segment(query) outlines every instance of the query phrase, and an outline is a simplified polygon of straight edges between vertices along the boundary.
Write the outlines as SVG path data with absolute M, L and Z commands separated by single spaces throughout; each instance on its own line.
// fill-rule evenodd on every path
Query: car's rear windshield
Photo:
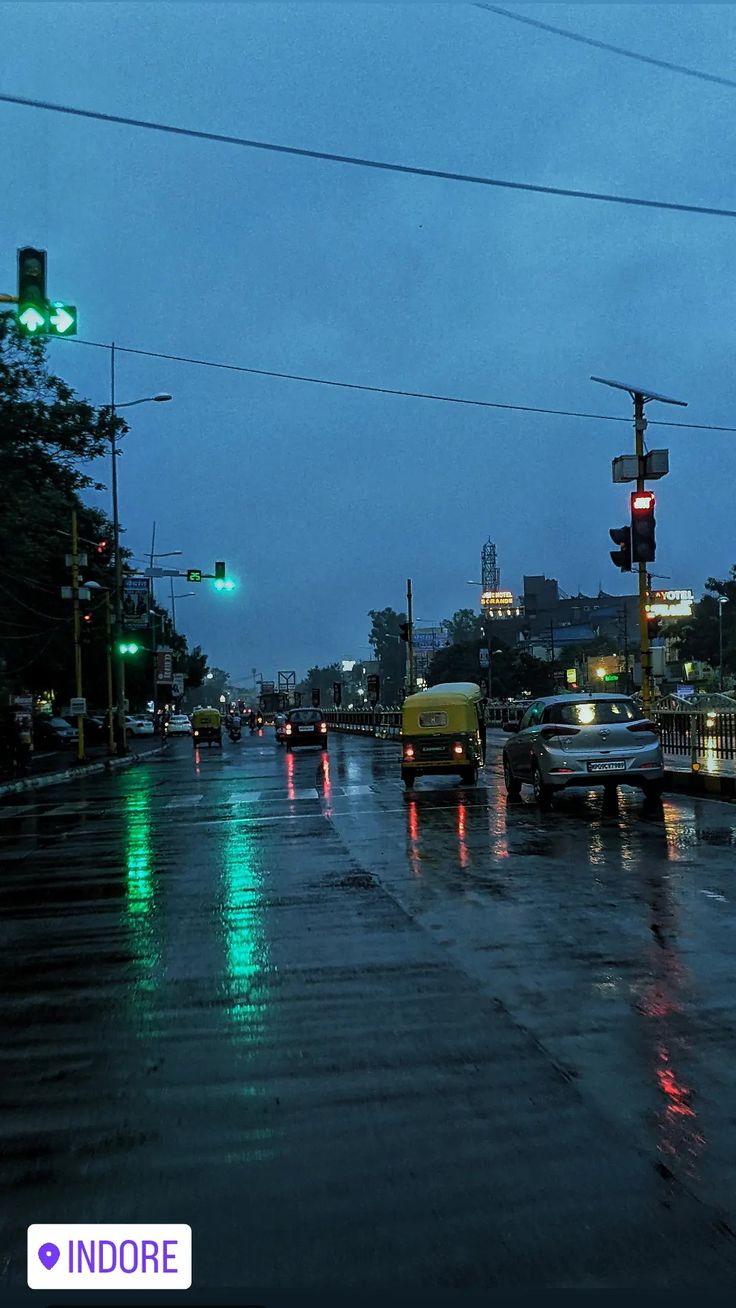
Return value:
M 322 720 L 322 715 L 318 710 L 310 709 L 291 711 L 290 718 L 291 721 L 299 724 L 319 724 Z
M 580 726 L 595 725 L 608 725 L 641 719 L 643 715 L 632 701 L 625 699 L 619 700 L 605 700 L 570 703 L 563 703 L 557 706 L 549 706 L 545 712 L 544 719 L 549 722 Z

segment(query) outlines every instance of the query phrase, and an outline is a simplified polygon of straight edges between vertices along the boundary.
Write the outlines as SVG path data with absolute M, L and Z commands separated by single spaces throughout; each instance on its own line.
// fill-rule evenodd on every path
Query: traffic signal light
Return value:
M 18 298 L 17 319 L 20 331 L 30 337 L 49 332 L 49 308 L 46 297 L 46 251 L 27 247 L 18 250 Z
M 105 563 L 110 561 L 112 550 L 112 544 L 111 540 L 107 538 L 103 538 L 98 541 L 95 546 L 95 552 L 96 556 L 100 562 Z
M 340 682 L 335 682 L 333 685 L 333 700 L 335 707 L 340 708 L 342 701 L 342 686 Z
M 409 638 L 410 625 L 408 621 L 399 624 L 400 639 L 403 641 L 408 642 Z
M 631 551 L 633 562 L 645 563 L 654 561 L 656 552 L 655 531 L 655 494 L 650 491 L 636 491 L 631 493 Z
M 659 636 L 661 628 L 661 620 L 658 618 L 651 618 L 647 620 L 647 628 L 649 641 L 651 642 Z
M 128 655 L 134 655 L 138 653 L 141 647 L 134 641 L 123 640 L 117 643 L 117 649 L 119 654 L 123 656 Z
M 80 630 L 80 643 L 86 645 L 91 644 L 93 621 L 93 616 L 91 612 L 87 612 L 81 615 Z
M 226 566 L 224 561 L 217 561 L 215 564 L 215 587 L 218 591 L 234 589 L 234 582 L 226 576 Z
M 191 583 L 195 582 L 200 584 L 202 580 L 202 571 L 199 569 L 188 569 L 186 576 L 187 582 Z M 224 564 L 223 566 L 223 577 L 224 575 Z
M 321 696 L 319 688 L 314 688 L 311 693 L 311 700 L 313 708 L 320 708 Z
M 617 529 L 609 529 L 610 538 L 621 548 L 615 551 L 610 551 L 610 556 L 613 564 L 623 571 L 632 571 L 631 528 L 627 526 Z

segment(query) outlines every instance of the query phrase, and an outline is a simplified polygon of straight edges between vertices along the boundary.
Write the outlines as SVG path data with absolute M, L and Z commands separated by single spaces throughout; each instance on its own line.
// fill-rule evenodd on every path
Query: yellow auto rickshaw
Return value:
M 401 776 L 407 790 L 412 787 L 417 776 L 424 774 L 459 774 L 465 784 L 477 784 L 478 771 L 484 759 L 485 728 L 480 687 L 474 683 L 452 682 L 440 684 L 406 697 L 402 711 L 402 743 Z
M 206 742 L 210 746 L 214 743 L 221 747 L 222 743 L 221 715 L 218 709 L 209 707 L 195 710 L 191 716 L 192 738 L 195 749 Z

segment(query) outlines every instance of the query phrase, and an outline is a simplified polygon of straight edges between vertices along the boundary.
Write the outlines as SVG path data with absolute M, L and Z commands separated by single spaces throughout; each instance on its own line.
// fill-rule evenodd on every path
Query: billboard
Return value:
M 694 592 L 689 589 L 678 589 L 680 590 L 651 591 L 646 605 L 647 618 L 662 618 L 691 617 L 694 603 L 695 603 Z
M 445 647 L 450 643 L 448 633 L 443 628 L 432 628 L 418 629 L 413 630 L 413 646 L 416 651 L 435 651 Z
M 144 628 L 148 626 L 149 620 L 149 600 L 150 582 L 148 578 L 135 576 L 128 576 L 123 578 L 122 612 L 123 618 L 123 624 L 126 629 Z

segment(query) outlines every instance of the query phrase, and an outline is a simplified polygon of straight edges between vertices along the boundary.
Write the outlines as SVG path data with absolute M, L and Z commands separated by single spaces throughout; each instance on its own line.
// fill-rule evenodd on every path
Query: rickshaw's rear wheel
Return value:
M 461 783 L 469 785 L 476 785 L 478 778 L 478 768 L 474 766 L 463 768 L 460 774 L 461 776 Z
M 407 790 L 409 790 L 413 788 L 415 781 L 415 776 L 412 770 L 402 769 L 401 778 Z

